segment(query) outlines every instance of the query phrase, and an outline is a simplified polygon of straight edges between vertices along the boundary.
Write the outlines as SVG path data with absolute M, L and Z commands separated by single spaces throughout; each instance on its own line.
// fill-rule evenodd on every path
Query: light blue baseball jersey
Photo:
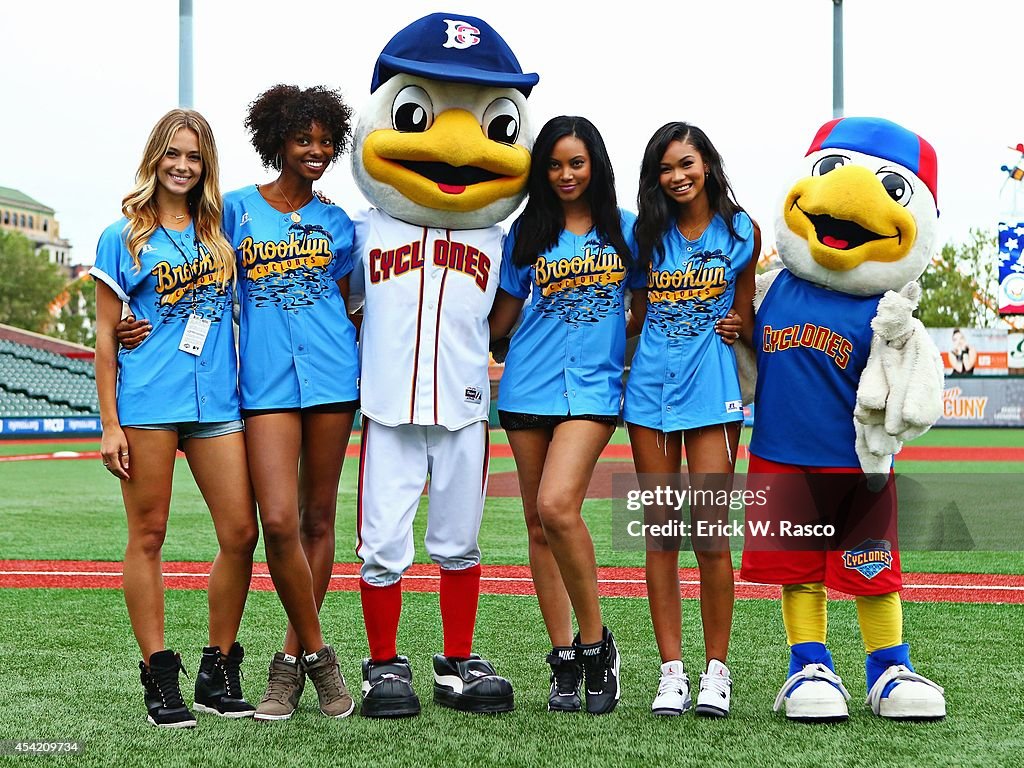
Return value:
M 117 403 L 120 424 L 128 426 L 175 422 L 213 422 L 233 420 L 239 417 L 236 358 L 231 319 L 232 302 L 229 287 L 221 289 L 214 264 L 203 244 L 197 244 L 192 224 L 182 232 L 157 229 L 145 244 L 140 255 L 141 269 L 136 270 L 124 240 L 127 219 L 123 218 L 102 231 L 90 275 L 108 285 L 138 319 L 149 320 L 153 330 L 133 351 L 121 348 L 118 354 Z M 200 355 L 196 356 L 179 349 L 188 319 L 193 313 L 212 322 Z
M 290 213 L 281 213 L 267 204 L 256 186 L 247 186 L 224 196 L 224 230 L 237 255 L 239 276 L 240 330 L 239 344 L 241 404 L 244 409 L 304 408 L 327 403 L 355 401 L 358 397 L 358 360 L 355 329 L 349 319 L 336 281 L 352 272 L 353 224 L 342 208 L 321 202 L 316 196 L 298 211 L 302 221 L 294 223 Z
M 720 215 L 716 215 L 698 240 L 688 241 L 673 224 L 664 237 L 665 254 L 660 263 L 651 266 L 648 275 L 648 300 L 646 320 L 632 361 L 626 388 L 623 420 L 666 432 L 742 420 L 742 401 L 734 351 L 715 334 L 714 323 L 726 315 L 733 304 L 736 280 L 754 254 L 753 222 L 745 212 L 735 214 L 732 225 L 741 239 L 734 238 Z
M 784 269 L 774 280 L 756 313 L 754 336 L 758 374 L 755 396 L 755 421 L 750 448 L 751 452 L 770 461 L 799 465 L 856 468 L 860 466 L 855 448 L 856 436 L 853 418 L 857 388 L 868 358 L 872 334 L 870 323 L 877 311 L 880 296 L 861 297 L 833 291 L 803 279 Z
M 580 236 L 563 229 L 555 246 L 540 255 L 532 266 L 516 266 L 512 259 L 518 224 L 506 239 L 500 273 L 500 288 L 518 298 L 533 297 L 525 309 L 522 323 L 513 336 L 499 387 L 498 407 L 503 410 L 538 415 L 617 415 L 620 410 L 625 347 L 625 287 L 638 282 L 634 272 L 627 272 L 622 256 L 594 230 Z M 633 235 L 634 214 L 620 210 L 620 221 L 628 248 L 635 250 Z

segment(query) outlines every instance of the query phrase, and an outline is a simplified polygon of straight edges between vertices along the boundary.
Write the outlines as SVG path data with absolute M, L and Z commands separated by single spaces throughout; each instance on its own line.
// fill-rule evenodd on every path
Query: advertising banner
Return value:
M 1004 328 L 928 328 L 929 334 L 941 353 L 946 377 L 954 377 L 980 375 L 1008 375 L 1008 331 Z

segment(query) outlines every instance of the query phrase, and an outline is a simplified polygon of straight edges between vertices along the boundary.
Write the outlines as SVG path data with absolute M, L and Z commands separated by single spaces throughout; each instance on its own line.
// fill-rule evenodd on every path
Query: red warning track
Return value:
M 961 462 L 1024 461 L 1024 447 L 976 447 L 920 446 L 907 445 L 898 455 L 898 461 L 956 461 Z M 58 452 L 0 456 L 0 463 L 7 462 L 42 460 L 63 460 L 100 459 L 99 451 L 80 451 L 68 450 Z M 632 454 L 629 445 L 607 445 L 601 455 L 601 459 L 624 460 L 631 460 Z M 492 458 L 512 458 L 511 448 L 506 444 L 491 443 L 490 454 Z M 356 458 L 359 454 L 359 443 L 353 443 L 348 446 L 346 456 Z M 742 460 L 749 458 L 746 446 L 741 446 L 738 458 Z
M 1024 575 L 958 574 L 904 574 L 903 600 L 914 602 L 942 602 L 1024 604 Z M 0 560 L 0 588 L 85 588 L 118 589 L 122 584 L 122 564 L 117 562 L 13 560 Z M 531 596 L 535 594 L 528 566 L 519 565 L 506 566 L 484 566 L 481 589 L 486 594 Z M 646 593 L 643 570 L 638 568 L 599 568 L 599 587 L 601 596 L 644 598 Z M 163 566 L 165 586 L 172 589 L 203 590 L 207 587 L 210 564 L 193 562 L 165 562 Z M 406 590 L 418 592 L 437 592 L 439 584 L 438 568 L 431 565 L 413 565 L 405 575 L 403 583 Z M 335 591 L 355 591 L 359 589 L 358 563 L 335 564 L 330 590 Z M 736 595 L 738 599 L 777 599 L 780 595 L 780 587 L 751 584 L 737 580 Z M 698 598 L 699 581 L 696 569 L 680 569 L 681 594 L 685 598 Z M 265 564 L 256 563 L 251 589 L 271 592 L 274 588 Z M 834 599 L 851 599 L 840 593 L 832 593 Z

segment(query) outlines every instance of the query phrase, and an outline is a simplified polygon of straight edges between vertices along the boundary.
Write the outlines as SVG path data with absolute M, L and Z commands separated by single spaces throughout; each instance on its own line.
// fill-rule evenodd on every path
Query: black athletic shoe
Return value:
M 545 660 L 551 666 L 550 687 L 548 703 L 548 711 L 569 712 L 579 712 L 581 708 L 581 701 L 580 690 L 583 674 L 581 666 L 577 658 L 576 647 L 554 647 Z
M 611 632 L 604 626 L 602 642 L 584 645 L 580 643 L 578 634 L 574 640 L 578 658 L 581 662 L 584 670 L 586 711 L 592 714 L 606 714 L 614 709 L 620 699 L 620 685 L 619 680 L 620 658 Z
M 195 685 L 194 710 L 229 718 L 241 718 L 253 716 L 256 708 L 245 700 L 241 688 L 241 674 L 240 665 L 244 656 L 244 650 L 239 643 L 235 642 L 226 656 L 221 654 L 219 646 L 204 647 Z
M 145 662 L 140 661 L 141 682 L 145 690 L 145 701 L 148 712 L 148 722 L 155 726 L 169 728 L 190 728 L 196 726 L 196 719 L 184 702 L 179 685 L 178 672 L 184 672 L 179 655 L 172 650 L 162 650 L 151 655 L 148 667 Z
M 514 706 L 514 694 L 510 681 L 498 676 L 491 663 L 474 654 L 466 659 L 457 659 L 435 654 L 433 658 L 434 678 L 434 701 L 441 706 L 474 713 L 496 713 L 513 711 Z
M 362 663 L 362 701 L 361 714 L 366 717 L 379 718 L 397 718 L 414 716 L 420 714 L 420 702 L 412 686 L 412 672 L 407 657 L 397 656 L 390 660 L 379 662 L 364 659 Z

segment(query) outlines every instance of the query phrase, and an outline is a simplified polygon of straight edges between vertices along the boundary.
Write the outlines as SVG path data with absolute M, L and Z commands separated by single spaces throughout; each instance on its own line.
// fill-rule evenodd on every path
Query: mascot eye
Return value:
M 903 206 L 907 206 L 912 196 L 912 186 L 904 177 L 897 173 L 890 171 L 879 171 L 878 175 L 883 186 L 887 194 L 896 202 Z
M 429 129 L 433 121 L 433 109 L 431 100 L 425 90 L 417 86 L 412 85 L 402 89 L 396 97 L 392 107 L 392 123 L 395 129 L 401 132 L 423 132 Z
M 822 158 L 817 161 L 812 171 L 812 175 L 822 176 L 836 169 L 849 164 L 849 158 L 839 155 L 830 155 Z
M 507 144 L 514 144 L 518 138 L 520 125 L 520 113 L 514 102 L 506 98 L 499 98 L 492 102 L 484 112 L 482 126 L 488 138 L 494 141 Z

